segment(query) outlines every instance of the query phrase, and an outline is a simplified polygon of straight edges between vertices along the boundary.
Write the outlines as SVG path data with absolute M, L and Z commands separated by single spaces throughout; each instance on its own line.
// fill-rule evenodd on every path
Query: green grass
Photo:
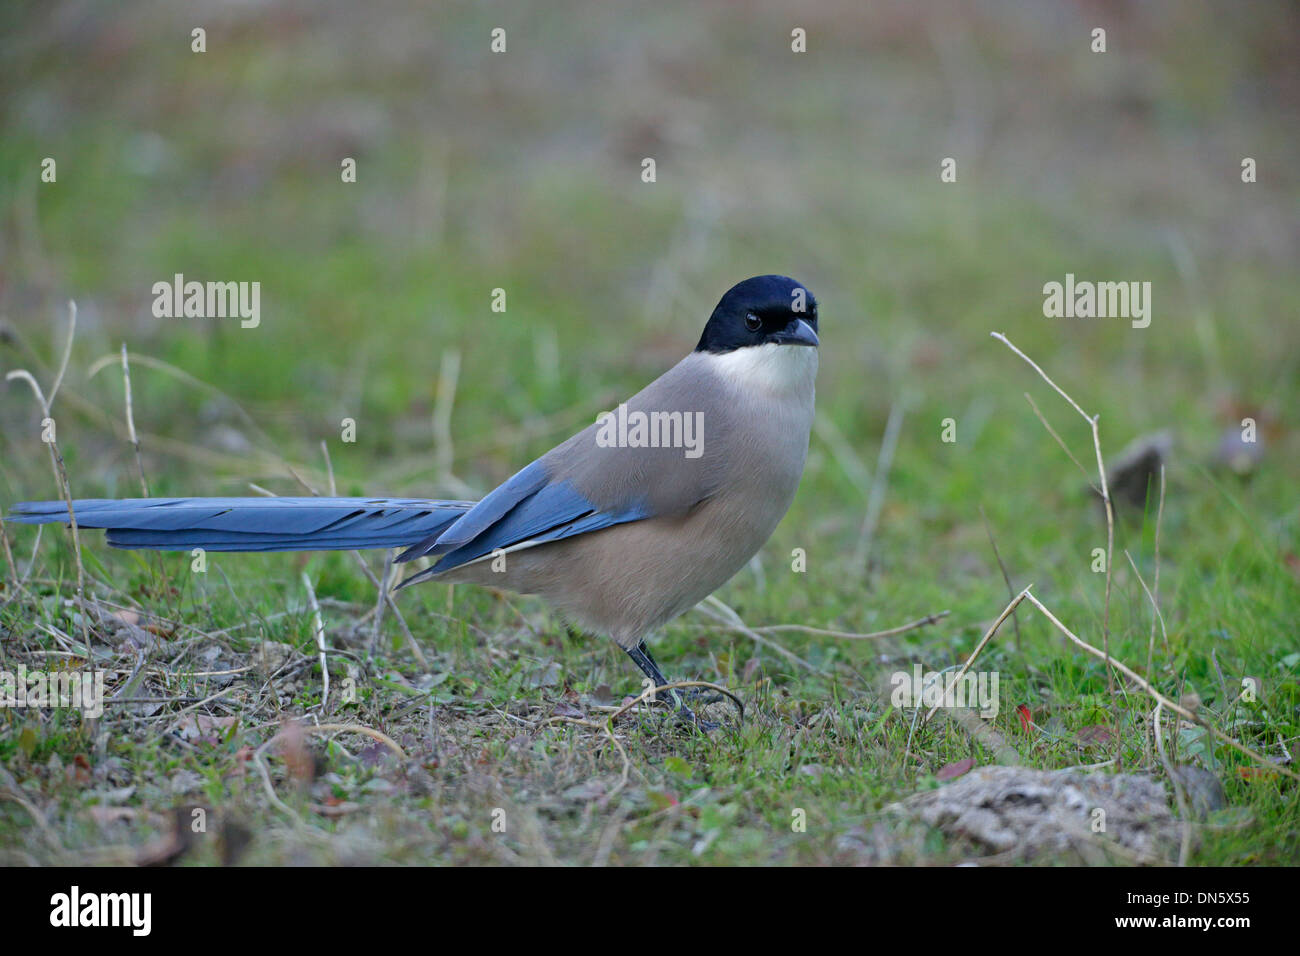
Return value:
M 691 611 L 652 642 L 667 673 L 730 685 L 749 705 L 744 725 L 703 739 L 639 717 L 616 725 L 629 765 L 600 730 L 548 720 L 639 691 L 638 674 L 609 641 L 573 636 L 536 600 L 435 584 L 403 591 L 398 604 L 428 663 L 422 666 L 389 612 L 369 653 L 374 590 L 349 555 L 210 555 L 207 574 L 191 574 L 188 556 L 117 553 L 86 532 L 82 550 L 92 595 L 158 619 L 130 696 L 93 725 L 61 710 L 0 710 L 0 860 L 123 862 L 171 831 L 170 807 L 202 803 L 216 821 L 183 859 L 210 864 L 245 830 L 244 862 L 947 863 L 986 852 L 883 812 L 952 762 L 996 756 L 950 720 L 918 729 L 880 693 L 891 671 L 960 663 L 1010 597 L 987 540 L 982 508 L 1009 572 L 1086 641 L 1102 642 L 1104 577 L 1089 568 L 1107 530 L 1085 482 L 1021 397 L 1027 391 L 1087 469 L 1094 463 L 1088 426 L 988 332 L 1004 331 L 1099 421 L 1107 457 L 1143 432 L 1175 431 L 1160 545 L 1160 604 L 1169 636 L 1145 672 L 1152 608 L 1123 551 L 1153 584 L 1156 510 L 1119 506 L 1110 620 L 1110 651 L 1230 736 L 1276 759 L 1300 740 L 1298 436 L 1296 238 L 1285 217 L 1298 198 L 1295 103 L 1284 69 L 1295 14 L 1261 7 L 1225 26 L 1208 10 L 1146 11 L 1110 28 L 1112 52 L 1088 55 L 1085 23 L 961 14 L 930 22 L 900 10 L 831 5 L 808 12 L 810 53 L 789 55 L 787 17 L 762 7 L 740 24 L 726 4 L 643 17 L 562 7 L 512 18 L 507 56 L 487 55 L 488 22 L 470 9 L 429 14 L 398 4 L 375 22 L 338 10 L 214 21 L 201 57 L 170 9 L 144 4 L 59 27 L 19 4 L 0 56 L 24 81 L 0 110 L 0 368 L 29 368 L 48 389 L 64 341 L 67 298 L 79 302 L 78 338 L 54 412 L 74 495 L 137 495 L 117 365 L 87 377 L 93 361 L 129 344 L 135 412 L 151 494 L 303 493 L 288 466 L 324 491 L 326 441 L 340 493 L 461 496 L 434 467 L 433 410 L 442 352 L 462 358 L 452 418 L 454 477 L 483 492 L 664 370 L 692 346 L 715 299 L 740 277 L 777 270 L 807 281 L 822 305 L 818 414 L 844 445 L 815 436 L 797 501 L 759 558 L 718 593 L 751 626 L 792 623 L 864 633 L 947 609 L 940 624 L 883 642 L 769 633 L 807 668 Z M 1025 606 L 981 655 L 977 668 L 1000 673 L 1002 702 L 992 727 L 1031 768 L 1098 764 L 1168 780 L 1150 741 L 1153 701 L 1066 642 Z M 1215 771 L 1230 805 L 1198 830 L 1190 861 L 1201 866 L 1300 863 L 1295 783 L 1171 723 L 1175 760 Z M 47 527 L 32 563 L 33 530 L 6 526 L 27 592 L 0 591 L 0 669 L 82 659 L 69 535 Z M 9 382 L 0 403 L 0 502 L 55 497 L 37 409 L 24 385 Z M 262 326 L 151 317 L 149 286 L 173 275 L 262 282 Z M 1043 318 L 1042 286 L 1064 276 L 1153 282 L 1153 325 Z M 276 745 L 262 756 L 285 811 L 271 802 L 253 756 L 290 719 L 381 729 L 406 751 L 401 762 L 363 736 L 306 739 L 316 767 L 298 776 Z M 885 424 L 896 403 L 906 411 L 865 575 L 851 566 Z M 1246 478 L 1214 463 L 1219 437 L 1248 414 L 1267 422 L 1261 460 Z M 130 631 L 96 622 L 91 649 L 113 695 L 137 672 Z M 301 570 L 323 600 L 333 689 L 327 714 Z M 292 645 L 296 655 L 272 678 L 255 669 L 268 641 Z M 144 364 L 159 358 L 220 391 L 211 393 Z M 187 736 L 179 730 L 194 713 L 236 719 Z M 1263 680 L 1258 703 L 1233 702 L 1245 675 Z M 1107 725 L 1114 741 L 1083 747 L 1077 731 Z M 1259 158 L 1260 183 L 1239 182 L 1240 156 Z M 939 159 L 958 156 L 958 183 L 938 183 Z M 358 183 L 339 182 L 339 157 L 358 157 Z M 659 183 L 639 182 L 641 156 L 658 157 Z M 37 181 L 42 157 L 58 159 L 58 183 Z M 356 669 L 356 702 L 339 699 L 349 665 Z M 342 418 L 357 419 L 357 443 L 339 441 Z M 494 287 L 507 289 L 508 312 L 489 311 Z M 791 572 L 792 549 L 807 551 L 807 573 Z

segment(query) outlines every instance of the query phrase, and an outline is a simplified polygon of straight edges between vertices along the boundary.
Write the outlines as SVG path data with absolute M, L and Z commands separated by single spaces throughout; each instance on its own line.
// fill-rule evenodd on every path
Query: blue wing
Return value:
M 652 510 L 643 502 L 634 502 L 616 509 L 601 509 L 576 490 L 568 481 L 551 482 L 542 461 L 538 460 L 529 465 L 493 491 L 442 533 L 432 535 L 400 555 L 397 561 L 407 561 L 423 556 L 442 556 L 430 569 L 404 581 L 403 586 L 471 562 L 500 549 L 507 549 L 520 544 L 549 542 L 652 516 Z

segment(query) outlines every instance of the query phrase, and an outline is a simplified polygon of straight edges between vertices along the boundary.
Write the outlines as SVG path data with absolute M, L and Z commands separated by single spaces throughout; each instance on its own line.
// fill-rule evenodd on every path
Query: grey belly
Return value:
M 707 500 L 684 517 L 634 522 L 504 555 L 505 570 L 492 571 L 491 560 L 449 571 L 438 580 L 470 582 L 543 597 L 580 627 L 613 637 L 622 647 L 634 646 L 645 635 L 701 601 L 737 573 L 764 544 L 789 505 L 788 499 L 781 508 L 752 509 L 749 515 Z

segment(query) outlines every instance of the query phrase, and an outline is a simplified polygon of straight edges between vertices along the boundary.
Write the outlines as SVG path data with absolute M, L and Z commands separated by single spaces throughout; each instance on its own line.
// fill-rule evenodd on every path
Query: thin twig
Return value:
M 1130 553 L 1125 549 L 1124 553 L 1149 600 L 1154 610 L 1152 628 L 1158 623 L 1165 644 L 1168 645 L 1166 626 L 1156 597 L 1145 582 Z M 1153 636 L 1149 644 L 1149 653 L 1147 673 L 1151 674 L 1151 667 L 1150 654 L 1153 643 Z
M 446 486 L 458 495 L 473 495 L 473 490 L 453 474 L 454 454 L 451 423 L 461 358 L 459 350 L 449 349 L 442 353 L 439 376 L 436 388 L 433 416 L 434 463 L 435 477 L 439 484 Z
M 776 652 L 793 663 L 797 664 L 814 673 L 819 673 L 818 669 L 779 644 L 770 640 L 747 626 L 735 611 L 715 596 L 711 595 L 694 608 L 730 629 L 749 637 L 753 641 Z
M 4 523 L 3 514 L 0 514 L 0 540 L 11 575 L 12 584 L 15 594 L 24 589 L 20 581 L 17 565 L 13 556 L 10 543 Z
M 1202 727 L 1218 739 L 1237 751 L 1277 772 L 1300 782 L 1300 775 L 1287 769 L 1239 743 L 1234 739 L 1223 733 L 1203 718 L 1161 694 L 1146 680 L 1117 659 L 1107 657 L 1104 652 L 1078 637 L 1032 594 L 1027 594 L 1026 598 L 1044 614 L 1053 625 L 1080 648 L 1104 661 L 1123 674 L 1167 708 Z
M 984 526 L 997 563 L 999 567 L 1007 587 L 1009 597 L 1014 597 L 1015 592 L 1007 569 L 1001 557 L 989 522 L 981 504 L 979 509 Z M 1013 618 L 1013 625 L 1016 637 L 1016 650 L 1018 654 L 1022 652 L 1021 634 L 1017 618 Z
M 296 823 L 301 824 L 302 820 L 299 814 L 282 801 L 275 792 L 268 770 L 259 749 L 252 754 L 252 759 L 259 772 L 267 795 L 272 804 Z
M 1163 704 L 1157 700 L 1153 718 L 1153 727 L 1158 754 L 1174 788 L 1182 825 L 1182 836 L 1178 864 L 1181 868 L 1186 866 L 1190 843 L 1191 829 L 1187 803 L 1184 794 L 1184 788 L 1180 779 L 1165 752 L 1161 730 Z
M 944 701 L 948 700 L 952 690 L 962 679 L 982 650 L 995 634 L 1001 625 L 1014 611 L 1023 600 L 1030 596 L 1031 584 L 1015 596 L 989 628 L 968 657 L 957 674 L 945 689 L 942 698 L 927 712 L 922 725 L 928 722 Z
M 1154 551 L 1155 566 L 1152 600 L 1158 611 L 1160 560 L 1160 547 L 1162 520 L 1165 497 L 1165 467 L 1162 462 L 1160 472 L 1160 495 L 1155 534 Z M 1149 676 L 1152 672 L 1155 629 L 1158 620 L 1153 617 L 1150 628 L 1146 672 Z M 1163 631 L 1163 621 L 1161 620 L 1165 649 L 1168 656 L 1169 650 L 1167 635 Z
M 378 597 L 374 612 L 372 632 L 367 652 L 370 656 L 379 642 L 384 610 L 387 605 L 394 558 L 394 549 L 386 549 L 383 570 L 379 578 Z
M 69 362 L 76 329 L 77 309 L 75 301 L 69 299 L 69 325 L 67 338 L 56 376 L 48 398 L 48 405 L 52 406 L 65 376 Z
M 396 605 L 391 593 L 383 588 L 359 550 L 351 550 L 351 554 L 366 578 L 382 594 L 402 629 L 414 656 L 422 667 L 428 669 L 428 662 Z M 320 493 L 295 470 L 290 468 L 291 475 L 312 495 L 318 497 Z M 333 474 L 332 463 L 326 450 L 325 455 L 328 477 L 332 495 L 336 490 Z M 274 493 L 264 492 L 271 497 Z M 251 486 L 260 491 L 256 486 Z
M 931 625 L 950 615 L 951 610 L 943 610 L 890 629 L 867 633 L 846 632 L 793 624 L 760 626 L 751 628 L 755 632 L 761 634 L 783 632 L 795 632 L 851 640 L 865 640 L 886 638 Z M 718 627 L 730 627 L 730 625 L 718 625 Z
M 1114 513 L 1100 443 L 1098 423 L 1099 416 L 1090 416 L 1062 389 L 1050 378 L 1042 368 L 1017 347 L 1002 333 L 992 332 L 991 336 L 1002 342 L 1025 361 L 1087 421 L 1091 430 L 1100 482 L 1100 493 L 1104 503 L 1107 522 L 1107 538 L 1105 592 L 1103 616 L 1103 648 L 1106 662 L 1110 661 L 1109 642 L 1109 618 L 1112 586 L 1114 529 Z M 1108 691 L 1114 692 L 1113 674 L 1107 667 Z
M 407 756 L 403 748 L 390 737 L 382 732 L 366 726 L 351 724 L 330 723 L 317 725 L 302 725 L 301 729 L 306 734 L 341 733 L 354 733 L 370 737 L 383 745 L 393 752 L 399 759 L 406 760 Z
M 330 683 L 323 617 L 309 576 L 304 569 L 301 574 L 301 578 L 308 595 L 309 605 L 312 612 L 312 626 L 319 653 L 319 659 L 323 677 L 323 685 L 321 706 L 323 711 L 328 705 Z
M 142 497 L 150 497 L 144 471 L 139 440 L 136 432 L 133 414 L 133 401 L 127 348 L 124 342 L 121 348 L 121 359 L 123 375 L 125 398 L 125 413 L 129 440 L 133 447 L 138 468 Z
M 1090 488 L 1100 495 L 1100 491 L 1084 467 L 1073 454 L 1058 433 L 1054 430 L 1028 392 L 1024 396 L 1042 425 L 1056 441 L 1058 445 L 1076 466 L 1080 471 Z
M 866 572 L 877 523 L 887 489 L 889 474 L 903 418 L 902 401 L 896 401 L 891 407 L 880 449 L 874 477 L 868 499 L 866 512 L 860 531 L 851 566 L 853 577 L 860 578 Z
M 13 370 L 6 375 L 6 380 L 19 379 L 27 382 L 33 391 L 41 408 L 44 421 L 50 421 L 52 430 L 47 445 L 57 486 L 61 493 L 68 511 L 77 575 L 77 602 L 80 615 L 80 629 L 88 660 L 91 655 L 89 632 L 89 609 L 85 597 L 85 574 L 80 545 L 78 525 L 73 507 L 70 486 L 63 457 L 57 443 L 57 425 L 51 413 L 51 403 L 61 384 L 65 374 L 75 334 L 77 309 L 75 302 L 69 301 L 69 334 L 58 372 L 48 400 L 35 379 L 27 370 Z

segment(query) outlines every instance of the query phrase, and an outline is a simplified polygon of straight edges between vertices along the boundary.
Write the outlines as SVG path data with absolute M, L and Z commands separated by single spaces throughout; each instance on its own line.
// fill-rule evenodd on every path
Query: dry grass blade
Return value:
M 1147 585 L 1129 552 L 1125 549 L 1125 555 L 1133 571 L 1150 602 L 1154 612 L 1154 617 L 1152 628 L 1158 623 L 1164 643 L 1167 649 L 1168 643 L 1166 625 L 1156 597 Z M 1150 647 L 1153 642 L 1153 638 L 1149 648 L 1147 673 L 1151 673 Z
M 317 598 L 309 576 L 305 570 L 301 572 L 301 579 L 306 590 L 311 611 L 313 632 L 318 649 L 320 666 L 322 671 L 323 682 L 321 706 L 324 711 L 328 706 L 330 683 L 323 618 Z
M 991 526 L 981 504 L 979 509 L 986 532 L 997 563 L 1008 590 L 1009 599 L 1015 596 L 1015 592 L 1011 579 L 1005 564 L 1002 559 Z M 1017 654 L 1023 650 L 1018 618 L 1012 618 L 1015 632 Z
M 1042 368 L 1001 333 L 994 332 L 990 335 L 1004 344 L 1028 364 L 1063 398 L 1088 422 L 1092 435 L 1100 484 L 1100 493 L 1104 504 L 1107 522 L 1107 535 L 1105 589 L 1103 617 L 1103 647 L 1105 658 L 1109 662 L 1109 618 L 1112 587 L 1114 532 L 1114 514 L 1099 437 L 1098 416 L 1089 416 L 1072 397 L 1057 385 Z M 1114 689 L 1113 677 L 1107 668 L 1108 690 L 1113 693 Z
M 1158 701 L 1153 716 L 1153 728 L 1158 754 L 1174 789 L 1180 813 L 1182 834 L 1178 864 L 1181 867 L 1186 865 L 1190 845 L 1191 827 L 1183 784 L 1168 758 L 1165 751 L 1161 730 L 1163 704 Z
M 872 543 L 887 489 L 889 475 L 903 419 L 902 401 L 894 403 L 891 407 L 880 449 L 874 477 L 868 499 L 866 511 L 851 564 L 852 574 L 860 579 L 868 567 Z
M 79 529 L 73 507 L 70 486 L 63 457 L 57 443 L 57 427 L 51 413 L 51 404 L 64 378 L 75 334 L 77 309 L 74 301 L 69 301 L 69 333 L 59 368 L 48 400 L 32 373 L 22 369 L 8 372 L 5 379 L 26 381 L 34 393 L 43 415 L 42 427 L 49 426 L 47 446 L 56 483 L 67 507 L 77 574 L 77 603 L 80 616 L 80 629 L 88 661 L 91 655 L 89 640 L 89 610 L 85 594 L 85 574 L 80 543 Z
M 13 554 L 2 514 L 0 514 L 0 545 L 3 549 L 7 564 L 10 570 L 11 580 L 14 596 L 24 590 Z
M 1289 778 L 1300 781 L 1300 775 L 1248 748 L 1222 732 L 1198 715 L 1161 694 L 1147 681 L 1126 665 L 1078 637 L 1032 594 L 1026 593 L 1025 597 L 1046 616 L 1051 623 L 1066 637 L 1088 653 L 1103 660 L 1126 676 L 1165 707 L 1205 729 L 1217 739 L 1251 759 Z
M 404 750 L 392 738 L 380 731 L 363 725 L 334 723 L 315 725 L 303 725 L 301 729 L 304 734 L 347 733 L 353 733 L 369 737 L 382 744 L 394 753 L 399 759 L 406 760 L 407 756 Z
M 142 497 L 149 497 L 149 493 L 142 460 L 140 444 L 135 427 L 133 411 L 133 400 L 127 347 L 124 342 L 121 348 L 121 360 L 124 384 L 125 404 L 125 414 L 129 440 L 133 447 L 139 475 Z
M 816 674 L 818 669 L 779 644 L 767 638 L 746 625 L 736 612 L 713 594 L 704 600 L 694 609 L 716 621 L 726 628 L 745 635 L 757 643 L 774 651 L 786 659 Z
M 952 681 L 948 684 L 940 701 L 927 712 L 922 725 L 928 722 L 944 701 L 948 699 L 952 690 L 962 679 L 972 664 L 1006 619 L 1012 614 L 1022 601 L 1030 597 L 1031 584 L 1015 596 L 989 628 L 973 650 Z
M 1159 583 L 1160 571 L 1160 544 L 1166 485 L 1165 467 L 1162 463 L 1160 471 L 1160 495 L 1156 523 L 1154 547 L 1154 558 L 1155 564 L 1154 579 L 1151 599 L 1158 612 Z M 1155 631 L 1157 620 L 1153 618 L 1150 628 L 1146 671 L 1147 675 L 1152 673 Z M 1170 653 L 1167 636 L 1163 631 L 1163 619 L 1160 620 L 1166 653 Z
M 795 632 L 851 640 L 866 640 L 888 638 L 931 625 L 950 615 L 951 610 L 943 610 L 896 627 L 869 633 L 846 632 L 793 624 L 759 626 L 751 629 L 758 634 L 785 632 Z

